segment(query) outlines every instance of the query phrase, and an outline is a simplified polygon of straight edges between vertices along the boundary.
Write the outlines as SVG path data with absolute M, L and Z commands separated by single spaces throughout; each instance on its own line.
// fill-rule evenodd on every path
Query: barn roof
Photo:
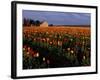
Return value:
M 47 21 L 42 21 L 41 24 L 45 22 L 48 23 Z

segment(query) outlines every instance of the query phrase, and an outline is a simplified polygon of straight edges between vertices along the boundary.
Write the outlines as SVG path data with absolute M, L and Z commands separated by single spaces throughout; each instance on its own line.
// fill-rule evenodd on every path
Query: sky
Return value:
M 69 12 L 60 12 L 46 11 L 39 11 L 27 10 L 23 10 L 22 16 L 23 14 L 23 20 L 25 18 L 30 19 L 42 21 L 46 21 L 49 23 L 47 24 L 60 25 L 90 25 L 91 23 L 91 14 L 89 13 L 79 13 L 75 12 L 77 13 Z

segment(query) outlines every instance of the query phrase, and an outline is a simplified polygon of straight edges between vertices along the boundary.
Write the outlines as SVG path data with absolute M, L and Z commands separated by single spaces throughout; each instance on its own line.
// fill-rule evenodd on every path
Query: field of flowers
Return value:
M 91 56 L 90 52 L 91 50 L 91 42 L 90 27 L 69 27 L 71 26 L 64 27 L 62 26 L 58 27 L 52 26 L 54 27 L 23 27 L 23 69 L 31 69 L 48 68 L 52 68 L 65 67 L 69 67 L 86 66 L 90 66 L 91 64 L 91 60 L 90 62 Z

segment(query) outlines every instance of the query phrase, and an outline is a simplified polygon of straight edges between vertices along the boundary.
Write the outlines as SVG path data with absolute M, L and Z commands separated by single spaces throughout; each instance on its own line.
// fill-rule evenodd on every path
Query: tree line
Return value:
M 23 26 L 40 26 L 41 22 L 42 21 L 37 20 L 29 19 L 24 18 L 23 21 Z
M 41 26 L 39 25 L 43 22 L 38 20 L 28 19 L 24 18 L 23 21 L 23 26 Z M 53 26 L 53 24 L 49 24 L 49 26 Z

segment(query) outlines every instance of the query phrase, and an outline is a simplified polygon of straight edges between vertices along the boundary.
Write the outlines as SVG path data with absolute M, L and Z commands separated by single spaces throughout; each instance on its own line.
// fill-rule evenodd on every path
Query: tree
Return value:
M 30 23 L 31 27 L 33 25 L 35 25 L 35 21 L 31 19 L 30 18 Z
M 26 26 L 30 26 L 30 19 L 26 19 L 26 24 L 25 22 Z
M 23 20 L 23 26 L 27 26 L 27 19 L 25 17 Z
M 53 26 L 53 24 L 48 25 L 51 26 Z
M 38 20 L 36 20 L 35 23 L 36 26 L 40 26 L 40 21 Z

